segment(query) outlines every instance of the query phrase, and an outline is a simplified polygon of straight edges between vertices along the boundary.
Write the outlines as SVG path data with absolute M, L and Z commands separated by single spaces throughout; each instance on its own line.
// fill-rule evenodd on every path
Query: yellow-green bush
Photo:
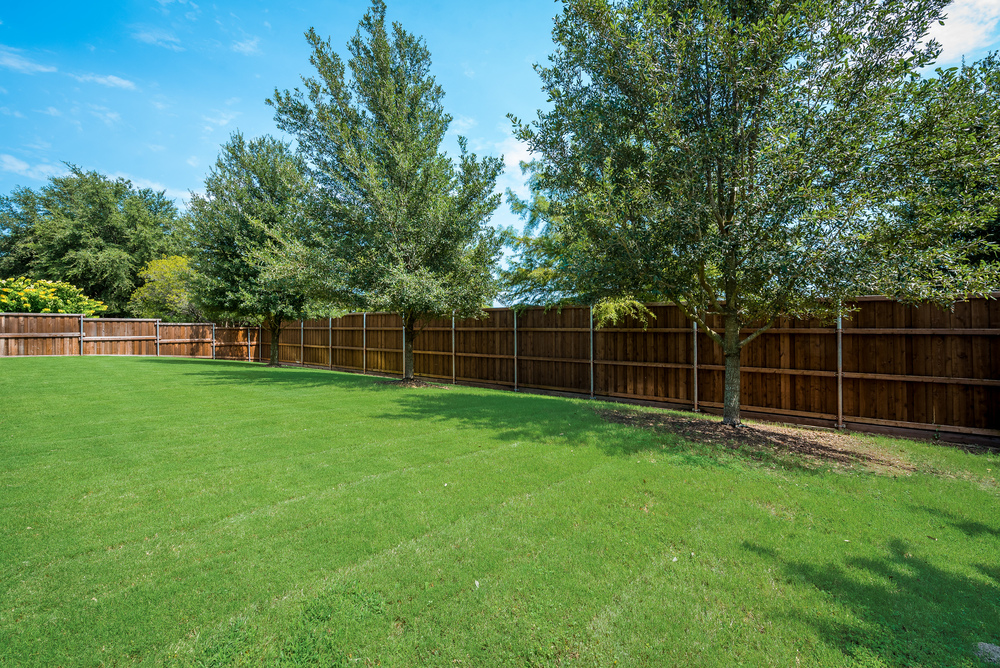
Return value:
M 0 312 L 29 313 L 61 313 L 82 314 L 88 317 L 95 317 L 107 309 L 103 302 L 86 297 L 80 289 L 68 283 L 43 280 L 35 280 L 24 277 L 0 279 Z

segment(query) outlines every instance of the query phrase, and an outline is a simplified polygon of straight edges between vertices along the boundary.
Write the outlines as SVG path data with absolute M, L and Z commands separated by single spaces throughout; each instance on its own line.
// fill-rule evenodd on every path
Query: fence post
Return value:
M 837 329 L 836 337 L 837 339 L 837 385 L 838 401 L 837 428 L 840 429 L 844 428 L 843 413 L 843 353 L 842 336 L 843 332 L 842 323 L 842 304 L 838 306 Z
M 262 327 L 260 324 L 258 327 L 258 341 L 257 345 L 258 351 L 257 359 L 258 363 L 262 361 Z
M 329 316 L 328 329 L 329 355 L 329 366 L 332 371 L 333 368 L 333 333 L 332 322 L 333 318 Z
M 80 329 L 80 356 L 84 356 L 84 317 L 81 313 L 79 321 Z
M 212 323 L 212 360 L 216 359 L 216 327 L 215 323 Z
M 157 319 L 155 324 L 156 334 L 156 356 L 160 356 L 160 321 L 161 320 Z
M 456 321 L 454 312 L 453 310 L 452 323 L 452 379 L 453 385 L 456 384 L 456 380 L 457 376 L 456 371 Z
M 247 335 L 248 357 L 248 364 L 252 361 L 251 328 L 248 324 L 247 329 Z
M 517 313 L 516 309 L 512 309 L 513 315 L 513 340 L 514 349 L 513 354 L 514 360 L 514 391 L 518 392 L 518 349 L 517 326 Z
M 363 374 L 367 374 L 367 328 L 366 324 L 367 320 L 367 314 L 365 311 L 363 314 L 363 344 L 362 348 L 363 352 Z
M 405 322 L 402 326 L 402 335 L 401 376 L 403 378 L 405 378 L 405 349 L 406 345 Z
M 304 319 L 300 319 L 300 365 L 305 366 L 304 353 Z
M 594 378 L 595 363 L 594 348 L 594 327 L 593 306 L 590 304 L 590 333 L 589 331 L 590 339 L 590 398 L 593 399 L 595 395 Z
M 697 413 L 699 409 L 698 367 L 698 348 L 697 344 L 698 334 L 698 326 L 697 321 L 693 321 L 693 411 Z

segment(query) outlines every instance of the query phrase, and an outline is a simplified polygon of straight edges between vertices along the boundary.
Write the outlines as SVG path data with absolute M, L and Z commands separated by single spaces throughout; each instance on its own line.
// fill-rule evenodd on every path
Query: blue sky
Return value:
M 186 0 L 136 0 L 129 2 L 4 2 L 0 10 L 0 194 L 8 194 L 15 186 L 42 187 L 49 177 L 64 171 L 64 161 L 164 191 L 181 205 L 191 191 L 199 191 L 221 145 L 236 128 L 249 137 L 278 133 L 265 100 L 274 90 L 298 86 L 300 75 L 311 74 L 303 32 L 312 25 L 343 54 L 369 1 L 348 0 L 278 3 L 248 1 L 215 3 Z M 434 59 L 433 72 L 446 92 L 445 107 L 454 117 L 448 151 L 457 153 L 456 135 L 465 134 L 476 152 L 505 156 L 507 168 L 499 186 L 525 193 L 518 163 L 529 155 L 511 136 L 507 113 L 530 119 L 545 102 L 531 64 L 544 61 L 552 46 L 550 30 L 560 4 L 549 0 L 508 0 L 504 2 L 389 0 L 389 17 L 425 39 Z M 964 56 L 974 59 L 1000 46 L 1000 0 L 959 0 L 951 6 L 949 20 L 933 32 L 945 48 L 940 64 L 953 64 Z M 504 226 L 517 222 L 504 204 L 493 219 Z

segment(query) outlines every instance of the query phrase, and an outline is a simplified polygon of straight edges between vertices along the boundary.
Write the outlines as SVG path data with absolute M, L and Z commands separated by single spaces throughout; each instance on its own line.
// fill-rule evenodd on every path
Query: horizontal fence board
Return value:
M 844 305 L 850 313 L 840 329 L 820 321 L 779 319 L 741 352 L 741 407 L 754 415 L 796 418 L 1000 437 L 1000 303 L 995 299 L 969 299 L 948 312 L 929 305 L 909 306 L 881 298 L 863 298 Z M 718 409 L 723 405 L 725 360 L 719 345 L 671 304 L 648 304 L 653 319 L 645 323 L 631 316 L 606 328 L 594 328 L 589 307 L 502 309 L 486 309 L 484 318 L 436 318 L 418 324 L 414 342 L 414 376 L 430 379 Z M 283 323 L 276 343 L 266 328 L 205 323 L 166 323 L 153 320 L 88 318 L 69 314 L 0 314 L 0 356 L 52 355 L 163 355 L 265 362 L 274 344 L 281 363 L 389 375 L 402 373 L 403 328 L 399 314 L 369 313 Z M 748 326 L 740 331 L 746 336 L 758 330 Z M 716 317 L 707 323 L 716 328 L 722 323 Z M 838 370 L 838 338 L 843 366 Z

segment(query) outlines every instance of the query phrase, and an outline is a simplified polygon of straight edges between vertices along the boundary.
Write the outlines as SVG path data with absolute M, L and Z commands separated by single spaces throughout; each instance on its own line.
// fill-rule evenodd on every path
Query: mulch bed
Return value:
M 873 447 L 870 443 L 850 435 L 827 430 L 765 424 L 744 424 L 738 427 L 732 427 L 710 419 L 680 417 L 666 414 L 613 410 L 598 410 L 598 414 L 607 421 L 655 431 L 674 433 L 690 441 L 723 446 L 734 449 L 745 448 L 752 451 L 769 451 L 775 454 L 794 454 L 818 464 L 830 464 L 840 467 L 853 468 L 858 465 L 880 473 L 905 474 L 915 471 L 915 467 L 898 456 Z

